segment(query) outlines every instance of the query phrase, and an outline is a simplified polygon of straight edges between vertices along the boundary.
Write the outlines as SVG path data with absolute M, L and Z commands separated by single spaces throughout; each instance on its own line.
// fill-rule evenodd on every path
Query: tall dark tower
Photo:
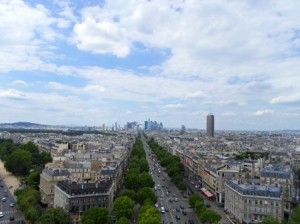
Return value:
M 208 116 L 207 114 L 207 127 L 206 129 L 208 138 L 209 137 L 214 137 L 214 116 L 211 112 Z

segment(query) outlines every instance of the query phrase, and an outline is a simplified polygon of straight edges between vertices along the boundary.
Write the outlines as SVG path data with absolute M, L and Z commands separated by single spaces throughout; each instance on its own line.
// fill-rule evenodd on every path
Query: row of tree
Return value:
M 147 143 L 155 154 L 159 161 L 161 166 L 166 168 L 166 171 L 169 176 L 176 186 L 181 190 L 185 190 L 187 189 L 186 185 L 183 180 L 183 176 L 182 174 L 184 171 L 184 167 L 179 157 L 175 156 L 168 152 L 161 146 L 152 138 L 147 142 Z
M 17 197 L 17 204 L 19 209 L 23 212 L 25 217 L 30 223 L 45 224 L 55 223 L 60 224 L 69 224 L 71 220 L 70 215 L 61 208 L 55 208 L 47 209 L 46 211 L 42 211 L 39 205 L 40 195 L 39 191 L 34 188 L 30 186 L 24 187 L 26 188 L 15 190 L 15 194 Z
M 221 218 L 221 217 L 219 214 L 212 210 L 207 208 L 203 199 L 197 194 L 194 194 L 189 197 L 189 202 L 190 206 L 194 208 L 198 217 L 200 218 L 201 223 L 208 223 L 206 222 L 214 223 L 218 224 Z
M 151 223 L 160 223 L 160 214 L 158 210 L 153 206 L 157 202 L 157 198 L 153 190 L 154 184 L 152 177 L 149 173 L 149 165 L 146 158 L 146 154 L 143 145 L 143 143 L 140 139 L 140 134 L 133 147 L 129 168 L 126 176 L 124 182 L 126 188 L 123 193 L 121 197 L 125 197 L 129 198 L 133 201 L 139 206 L 141 205 L 139 212 L 138 218 L 140 223 L 144 224 Z

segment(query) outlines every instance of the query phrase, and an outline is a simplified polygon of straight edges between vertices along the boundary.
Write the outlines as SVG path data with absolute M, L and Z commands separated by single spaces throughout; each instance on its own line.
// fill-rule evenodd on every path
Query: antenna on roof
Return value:
M 209 114 L 212 115 L 212 112 L 211 105 L 210 103 Z

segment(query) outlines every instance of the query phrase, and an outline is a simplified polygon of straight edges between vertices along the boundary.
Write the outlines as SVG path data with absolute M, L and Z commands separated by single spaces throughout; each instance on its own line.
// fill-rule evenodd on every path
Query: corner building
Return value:
M 282 189 L 283 188 L 269 185 L 263 185 L 245 184 L 235 180 L 231 180 L 226 183 L 225 188 L 225 205 L 224 209 L 240 224 L 256 224 L 261 222 L 265 217 L 270 216 L 282 220 L 283 218 L 283 206 Z
M 103 180 L 95 182 L 86 182 L 78 183 L 74 181 L 64 181 L 60 182 L 55 186 L 54 207 L 61 207 L 72 215 L 80 215 L 87 210 L 92 207 L 105 207 L 111 210 L 113 202 L 113 197 L 112 180 Z

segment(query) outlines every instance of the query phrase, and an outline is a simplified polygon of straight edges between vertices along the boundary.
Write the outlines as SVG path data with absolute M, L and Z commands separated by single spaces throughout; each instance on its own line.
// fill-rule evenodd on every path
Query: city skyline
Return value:
M 215 124 L 215 130 L 268 130 L 299 129 L 300 117 L 300 92 L 299 88 L 300 54 L 300 20 L 298 10 L 300 2 L 295 0 L 281 1 L 228 1 L 224 0 L 200 1 L 129 1 L 125 3 L 119 0 L 101 1 L 70 1 L 12 0 L 0 2 L 0 27 L 3 32 L 0 38 L 0 100 L 1 104 L 0 123 L 6 123 L 22 121 L 53 125 L 63 125 L 98 126 L 117 123 L 125 124 L 129 121 L 137 121 L 141 123 L 147 119 L 162 121 L 165 127 L 179 127 L 183 124 L 188 128 L 206 129 L 206 115 L 211 111 L 219 121 Z

